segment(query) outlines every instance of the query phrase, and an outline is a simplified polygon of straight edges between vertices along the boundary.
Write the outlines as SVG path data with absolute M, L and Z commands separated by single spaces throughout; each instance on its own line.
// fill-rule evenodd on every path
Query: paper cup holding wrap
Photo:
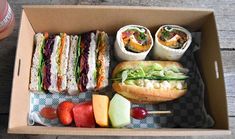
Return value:
M 172 60 L 176 61 L 180 60 L 180 59 L 183 55 L 190 45 L 192 41 L 192 37 L 190 32 L 184 28 L 176 25 L 162 25 L 158 30 L 155 35 L 155 45 L 153 49 L 153 55 L 154 59 L 167 60 Z M 183 45 L 182 47 L 177 49 L 166 46 L 160 43 L 159 40 L 158 35 L 163 28 L 165 28 L 166 27 L 171 27 L 169 28 L 174 29 L 182 32 L 186 34 L 187 36 L 187 40 Z
M 153 39 L 149 30 L 145 27 L 138 25 L 128 25 L 119 29 L 116 36 L 116 40 L 114 46 L 115 54 L 118 60 L 130 61 L 131 60 L 144 60 L 151 49 L 153 45 Z M 128 51 L 125 47 L 122 37 L 122 33 L 128 30 L 135 29 L 140 29 L 140 28 L 145 30 L 147 33 L 149 37 L 148 39 L 150 39 L 150 46 L 146 51 L 140 52 L 136 52 Z

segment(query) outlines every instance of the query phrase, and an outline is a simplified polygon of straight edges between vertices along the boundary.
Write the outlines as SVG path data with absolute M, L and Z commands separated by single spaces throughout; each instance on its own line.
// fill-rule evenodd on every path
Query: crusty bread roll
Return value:
M 121 82 L 115 81 L 114 81 L 112 85 L 113 89 L 118 93 L 122 95 L 134 103 L 145 104 L 149 104 L 158 103 L 162 102 L 169 101 L 176 99 L 184 95 L 187 91 L 187 89 L 186 88 L 180 89 L 173 88 L 171 89 L 165 89 L 161 88 L 157 89 L 154 88 L 142 87 L 135 85 L 128 85 Z M 120 71 L 125 69 L 134 68 L 139 65 L 148 66 L 155 63 L 159 64 L 163 67 L 165 67 L 174 66 L 183 68 L 181 64 L 177 62 L 167 61 L 126 61 L 128 62 L 123 62 L 117 65 L 113 71 L 112 76 L 112 78 L 115 78 L 115 75 Z

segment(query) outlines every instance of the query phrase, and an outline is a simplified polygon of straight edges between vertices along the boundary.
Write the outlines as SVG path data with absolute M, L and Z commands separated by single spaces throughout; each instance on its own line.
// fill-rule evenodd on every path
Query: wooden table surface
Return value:
M 120 5 L 143 6 L 173 7 L 182 7 L 205 8 L 209 8 L 214 9 L 216 18 L 222 57 L 224 72 L 225 81 L 227 94 L 227 98 L 229 114 L 230 128 L 232 132 L 232 136 L 221 136 L 199 137 L 182 137 L 185 138 L 190 138 L 194 139 L 205 138 L 215 139 L 226 138 L 235 138 L 234 131 L 235 133 L 235 108 L 234 110 L 235 102 L 235 37 L 235 0 L 166 0 L 101 0 L 38 0 L 8 0 L 15 13 L 16 23 L 14 31 L 12 35 L 6 39 L 0 42 L 0 138 L 11 138 L 9 139 L 18 138 L 43 139 L 52 138 L 67 139 L 74 138 L 78 138 L 71 136 L 56 136 L 22 135 L 10 135 L 6 133 L 7 131 L 8 118 L 10 98 L 11 96 L 12 75 L 13 71 L 15 54 L 16 49 L 20 18 L 22 5 L 33 4 L 71 4 L 75 5 L 79 4 L 88 5 L 86 4 L 105 5 Z M 122 138 L 120 137 L 79 137 L 82 138 Z M 159 137 L 164 139 L 169 138 L 183 138 L 181 137 Z M 139 139 L 143 137 L 141 137 L 135 137 Z M 134 138 L 132 137 L 126 137 L 129 138 Z

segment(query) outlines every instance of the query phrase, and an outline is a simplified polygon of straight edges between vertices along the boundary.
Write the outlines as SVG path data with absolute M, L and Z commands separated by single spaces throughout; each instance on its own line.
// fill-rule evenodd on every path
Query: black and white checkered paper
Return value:
M 180 62 L 185 67 L 189 69 L 189 79 L 187 79 L 188 89 L 187 93 L 182 97 L 176 100 L 159 104 L 151 105 L 142 105 L 132 104 L 132 107 L 140 106 L 145 108 L 148 110 L 170 110 L 173 114 L 165 115 L 150 115 L 142 120 L 131 119 L 131 124 L 125 128 L 153 128 L 172 127 L 178 128 L 182 127 L 187 128 L 208 128 L 214 126 L 214 121 L 207 113 L 204 106 L 204 84 L 200 75 L 194 56 L 194 52 L 199 49 L 200 39 L 200 33 L 193 33 L 193 41 L 191 45 L 182 58 Z M 86 101 L 91 100 L 91 96 L 92 92 L 84 92 L 86 93 L 81 93 L 77 96 L 70 96 L 62 94 L 52 94 L 48 93 L 46 94 L 30 93 L 30 105 L 29 120 L 29 124 L 32 125 L 36 122 L 47 126 L 60 126 L 58 119 L 52 120 L 45 119 L 40 116 L 39 112 L 43 107 L 48 106 L 56 108 L 59 103 L 68 100 L 77 103 Z M 111 57 L 113 57 L 111 60 L 111 69 L 118 63 L 113 56 L 113 52 L 111 52 Z M 111 97 L 115 93 L 109 89 L 104 93 Z M 113 41 L 111 41 L 111 46 L 113 46 Z

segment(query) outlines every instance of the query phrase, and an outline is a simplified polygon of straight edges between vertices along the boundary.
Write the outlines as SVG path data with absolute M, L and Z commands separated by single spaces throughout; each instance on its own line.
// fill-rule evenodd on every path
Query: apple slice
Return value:
M 109 115 L 111 123 L 113 127 L 123 127 L 129 124 L 130 124 L 130 109 L 131 105 L 130 101 L 118 94 L 115 94 L 111 101 L 110 102 L 109 111 Z
M 85 102 L 77 104 L 73 107 L 73 113 L 75 124 L 78 127 L 91 127 L 89 128 L 95 127 L 95 122 L 93 110 L 92 103 L 91 101 L 87 101 L 89 102 Z
M 98 125 L 102 127 L 107 127 L 108 125 L 108 112 L 109 100 L 108 96 L 95 94 L 92 97 L 92 101 L 94 112 L 95 120 Z

